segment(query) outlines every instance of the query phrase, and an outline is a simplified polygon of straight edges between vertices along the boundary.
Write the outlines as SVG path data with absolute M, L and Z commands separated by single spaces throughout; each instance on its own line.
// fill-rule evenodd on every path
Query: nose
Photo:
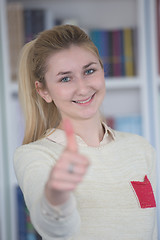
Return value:
M 84 95 L 85 96 L 88 92 L 89 87 L 88 83 L 86 79 L 82 77 L 78 77 L 76 82 L 77 92 L 78 95 Z

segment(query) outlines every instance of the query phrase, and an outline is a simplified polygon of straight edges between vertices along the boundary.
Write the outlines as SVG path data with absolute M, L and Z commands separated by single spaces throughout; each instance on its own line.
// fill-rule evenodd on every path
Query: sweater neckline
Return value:
M 114 130 L 107 126 L 107 124 L 103 122 L 104 123 L 102 123 L 105 130 L 105 133 L 102 140 L 99 145 L 100 146 L 94 147 L 90 146 L 86 144 L 80 136 L 76 135 L 75 134 L 76 140 L 79 146 L 81 146 L 93 148 L 98 148 L 107 144 L 113 141 L 115 141 L 116 138 Z M 44 138 L 52 142 L 58 143 L 64 146 L 66 146 L 66 139 L 65 132 L 63 130 L 59 129 L 52 129 L 51 132 L 53 132 L 51 135 L 49 131 L 48 135 Z

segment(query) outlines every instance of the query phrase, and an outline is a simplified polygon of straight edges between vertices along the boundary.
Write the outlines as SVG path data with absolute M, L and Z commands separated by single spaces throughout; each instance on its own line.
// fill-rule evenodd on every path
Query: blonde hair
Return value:
M 60 25 L 62 26 L 57 26 L 50 30 L 46 30 L 38 35 L 37 38 L 26 44 L 22 49 L 19 64 L 19 96 L 25 118 L 25 131 L 23 143 L 24 144 L 35 141 L 39 139 L 45 135 L 48 129 L 54 128 L 58 126 L 61 120 L 60 114 L 54 102 L 48 104 L 37 92 L 35 85 L 35 81 L 39 81 L 43 84 L 44 88 L 46 87 L 45 80 L 45 75 L 47 71 L 47 61 L 51 55 L 52 55 L 56 52 L 70 47 L 72 44 L 85 47 L 96 55 L 98 58 L 102 68 L 103 68 L 103 65 L 96 47 L 85 32 L 77 26 L 69 25 Z

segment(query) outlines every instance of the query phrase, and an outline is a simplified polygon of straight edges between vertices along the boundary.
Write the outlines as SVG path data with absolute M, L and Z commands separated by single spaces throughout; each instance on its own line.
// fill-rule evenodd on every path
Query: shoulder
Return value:
M 126 151 L 132 153 L 135 157 L 135 158 L 139 159 L 139 162 L 144 161 L 144 159 L 148 167 L 148 169 L 152 169 L 155 166 L 156 156 L 155 148 L 151 145 L 147 139 L 141 136 L 135 134 L 123 132 L 115 131 L 115 133 L 117 144 L 121 148 L 122 148 Z
M 30 159 L 34 160 L 35 159 L 44 159 L 49 161 L 53 161 L 54 158 L 61 153 L 62 146 L 43 138 L 34 142 L 28 143 L 30 144 L 25 144 L 17 148 L 14 153 L 14 162 L 18 161 L 19 159 L 23 159 L 23 161 Z
M 136 134 L 124 132 L 116 131 L 114 131 L 116 140 L 119 142 L 124 141 L 127 145 L 130 144 L 134 145 L 138 147 L 138 146 L 142 148 L 143 147 L 148 149 L 149 148 L 153 150 L 154 150 L 153 146 L 151 145 L 147 139 L 142 136 Z
M 45 147 L 45 143 L 44 139 L 40 139 L 42 140 L 37 140 L 37 141 L 22 145 L 15 150 L 15 152 L 14 156 L 21 154 L 26 154 L 28 153 L 32 154 L 36 152 L 38 153 L 39 152 L 45 152 L 47 149 L 46 145 Z

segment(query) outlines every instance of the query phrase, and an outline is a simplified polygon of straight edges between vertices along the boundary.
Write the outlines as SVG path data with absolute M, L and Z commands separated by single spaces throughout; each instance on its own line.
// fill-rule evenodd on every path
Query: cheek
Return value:
M 65 100 L 70 99 L 72 94 L 70 93 L 72 93 L 72 89 L 68 87 L 63 86 L 59 86 L 61 87 L 56 88 L 53 94 L 53 98 L 56 100 L 54 101 L 58 100 L 60 101 L 63 100 L 61 101 Z
M 104 91 L 105 91 L 106 87 L 105 80 L 104 76 L 102 74 L 97 77 L 96 85 L 97 89 Z

